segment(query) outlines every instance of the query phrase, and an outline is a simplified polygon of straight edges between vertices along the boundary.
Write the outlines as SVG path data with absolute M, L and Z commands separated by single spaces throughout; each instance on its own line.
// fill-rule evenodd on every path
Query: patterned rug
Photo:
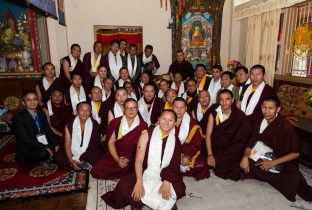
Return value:
M 0 139 L 0 200 L 12 199 L 15 198 L 22 198 L 34 196 L 38 196 L 55 194 L 82 191 L 87 191 L 89 174 L 85 171 L 73 172 L 69 172 L 58 168 L 58 165 L 54 163 L 49 164 L 47 168 L 43 169 L 39 164 L 24 166 L 23 167 L 16 162 L 15 157 L 15 139 L 13 135 L 7 135 Z
M 312 206 L 311 202 L 306 202 L 297 195 L 295 202 L 290 202 L 277 191 L 268 184 L 260 181 L 250 179 L 236 182 L 228 180 L 224 180 L 215 176 L 212 171 L 210 179 L 198 181 L 189 177 L 184 177 L 184 182 L 186 185 L 186 196 L 177 201 L 178 210 L 199 210 L 203 209 L 212 210 L 223 210 L 227 209 L 240 210 L 291 210 L 312 210 Z M 105 193 L 114 189 L 118 181 L 119 180 L 99 180 L 90 176 L 90 178 L 86 210 L 112 210 L 114 209 L 107 205 L 101 197 Z M 308 184 L 312 186 L 312 170 L 300 164 L 300 170 L 307 180 Z M 128 206 L 122 210 L 131 210 L 130 206 Z M 149 209 L 146 206 L 145 209 Z

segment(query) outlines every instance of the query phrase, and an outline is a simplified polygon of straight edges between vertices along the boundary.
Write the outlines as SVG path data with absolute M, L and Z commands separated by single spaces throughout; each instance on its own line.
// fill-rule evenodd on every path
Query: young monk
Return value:
M 143 89 L 145 84 L 150 83 L 151 83 L 149 74 L 147 73 L 143 73 L 145 72 L 141 73 L 137 86 L 139 90 L 140 96 L 141 98 L 143 95 Z
M 182 146 L 181 151 L 181 172 L 186 176 L 191 176 L 198 180 L 208 178 L 210 174 L 205 159 L 201 155 L 202 133 L 200 126 L 197 125 L 195 120 L 187 113 L 187 106 L 186 101 L 182 98 L 179 97 L 174 100 L 172 109 L 177 115 L 177 120 L 175 128 L 177 137 L 178 136 Z
M 249 177 L 262 181 L 267 182 L 285 196 L 289 201 L 295 201 L 296 193 L 305 200 L 308 201 L 312 201 L 312 187 L 308 186 L 298 168 L 298 160 L 300 149 L 300 143 L 292 126 L 286 119 L 279 114 L 280 110 L 280 103 L 277 97 L 272 96 L 264 99 L 261 106 L 261 110 L 263 114 L 263 118 L 256 123 L 254 127 L 253 133 L 248 143 L 243 157 L 240 164 L 241 167 Z M 265 160 L 261 163 L 257 163 L 250 158 L 251 150 L 258 141 L 262 141 L 267 146 L 271 148 L 276 159 L 272 160 Z M 273 173 L 269 171 L 273 166 L 284 165 L 284 167 L 280 173 Z
M 169 83 L 166 79 L 162 79 L 159 84 L 159 90 L 157 96 L 158 94 L 158 98 L 160 98 L 164 100 L 165 102 L 165 98 L 164 96 L 166 92 L 169 88 Z
M 45 105 L 42 109 L 45 113 L 50 127 L 54 134 L 62 138 L 64 137 L 64 132 L 65 132 L 64 128 L 66 123 L 69 118 L 73 117 L 72 112 L 72 110 L 70 106 L 65 105 L 64 101 L 64 97 L 62 91 L 57 89 L 53 90 L 52 90 L 50 99 Z
M 178 94 L 178 97 L 181 97 L 184 92 L 186 91 L 185 89 L 185 85 L 184 85 L 182 76 L 180 72 L 177 72 L 173 74 L 173 80 L 170 86 L 170 88 L 176 90 Z
M 77 116 L 71 119 L 66 123 L 65 130 L 65 151 L 60 150 L 55 156 L 55 161 L 63 168 L 67 170 L 77 170 L 89 168 L 94 162 L 100 158 L 103 153 L 100 146 L 100 132 L 98 123 L 90 118 L 91 112 L 91 106 L 86 102 L 80 102 L 77 106 Z
M 114 190 L 107 193 L 102 196 L 106 203 L 114 208 L 119 209 L 131 204 L 133 209 L 142 209 L 143 205 L 145 205 L 153 209 L 176 209 L 175 202 L 180 198 L 185 195 L 185 186 L 180 171 L 181 149 L 181 145 L 175 134 L 174 126 L 176 121 L 176 116 L 174 112 L 170 110 L 163 110 L 159 118 L 159 125 L 156 127 L 151 126 L 148 131 L 141 134 L 138 144 L 136 153 L 135 166 L 135 174 L 132 173 L 121 179 Z
M 97 86 L 101 88 L 102 90 L 104 87 L 104 81 L 106 77 L 107 79 L 107 69 L 105 65 L 99 65 L 98 70 L 97 68 L 97 72 L 98 72 L 96 76 L 95 76 L 90 79 L 89 86 L 88 85 L 89 90 L 91 90 L 93 86 Z
M 116 90 L 115 97 L 115 101 L 114 105 L 109 108 L 108 117 L 108 124 L 115 118 L 117 118 L 123 116 L 124 112 L 124 103 L 127 99 L 128 98 L 128 94 L 125 88 L 121 87 Z
M 119 72 L 119 79 L 115 81 L 115 89 L 120 88 L 118 87 L 123 87 L 124 83 L 126 82 L 130 82 L 129 73 L 127 68 L 123 67 L 122 67 Z
M 209 116 L 206 134 L 206 142 L 208 155 L 207 162 L 209 166 L 213 168 L 215 174 L 224 179 L 238 180 L 241 176 L 241 171 L 239 166 L 241 157 L 244 153 L 244 149 L 250 135 L 251 128 L 245 115 L 241 110 L 237 109 L 235 105 L 233 105 L 233 93 L 226 89 L 219 91 L 218 98 L 219 106 L 214 110 L 212 112 Z
M 123 86 L 127 91 L 128 95 L 128 98 L 132 98 L 137 101 L 138 101 L 139 97 L 139 93 L 138 93 L 137 89 L 133 83 L 126 81 Z
M 128 98 L 124 104 L 124 116 L 113 119 L 109 125 L 106 140 L 108 144 L 108 150 L 105 154 L 100 160 L 96 162 L 91 172 L 92 176 L 99 179 L 121 179 L 130 172 L 132 172 L 134 169 L 135 152 L 139 137 L 143 131 L 147 129 L 147 124 L 139 117 L 138 112 L 138 104 L 134 99 Z
M 164 105 L 164 104 L 163 100 L 158 98 L 156 95 L 155 85 L 151 84 L 146 84 L 143 89 L 143 96 L 138 102 L 139 107 L 139 111 L 141 115 L 144 120 L 148 125 L 149 127 L 151 124 L 155 125 L 157 121 L 161 111 L 161 109 Z
M 195 73 L 195 79 L 197 82 L 197 87 L 199 91 L 204 90 L 208 90 L 208 89 L 211 79 L 206 73 L 206 69 L 205 65 L 201 64 L 197 64 L 196 66 Z
M 166 99 L 166 103 L 164 104 L 164 108 L 162 109 L 172 109 L 173 102 L 176 97 L 177 99 L 177 94 L 176 90 L 172 89 L 168 89 L 165 94 Z
M 72 75 L 71 73 L 71 78 L 72 84 L 69 89 L 66 90 L 65 95 L 65 104 L 71 106 L 72 108 L 72 112 L 75 116 L 77 113 L 76 107 L 78 103 L 82 102 L 87 100 L 86 96 L 86 92 L 83 86 L 82 85 L 82 78 L 80 74 L 75 72 Z
M 194 108 L 197 104 L 198 103 L 198 99 L 197 95 L 199 92 L 196 85 L 196 80 L 192 79 L 188 79 L 186 83 L 186 88 L 187 88 L 186 92 L 183 93 L 181 97 L 185 99 L 187 101 L 188 107 L 188 112 L 191 116 L 191 113 Z
M 48 62 L 42 66 L 42 71 L 43 69 L 44 76 L 37 84 L 35 88 L 36 92 L 38 96 L 39 102 L 39 106 L 42 106 L 46 104 L 50 98 L 52 90 L 57 88 L 58 89 L 62 91 L 64 90 L 63 86 L 61 82 L 58 78 L 55 77 L 55 67 L 52 63 Z
M 212 66 L 212 79 L 209 85 L 208 91 L 210 95 L 211 100 L 211 104 L 215 104 L 217 101 L 217 96 L 218 92 L 221 88 L 221 75 L 223 70 L 221 65 L 216 65 Z

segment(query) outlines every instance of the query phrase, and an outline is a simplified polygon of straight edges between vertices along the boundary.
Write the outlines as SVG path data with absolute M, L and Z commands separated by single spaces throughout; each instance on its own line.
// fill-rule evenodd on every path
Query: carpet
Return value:
M 250 179 L 236 182 L 229 180 L 224 180 L 216 176 L 212 173 L 209 179 L 198 181 L 189 177 L 184 177 L 184 182 L 186 185 L 186 196 L 178 200 L 177 205 L 179 210 L 249 210 L 296 210 L 312 210 L 312 203 L 306 202 L 297 195 L 295 202 L 290 202 L 277 191 L 268 184 L 260 181 Z M 99 180 L 90 176 L 89 187 L 86 210 L 110 210 L 114 209 L 109 206 L 101 199 L 101 195 L 108 191 L 113 190 L 119 180 L 108 181 L 110 180 Z M 312 184 L 312 170 L 300 165 L 300 169 L 310 185 Z M 131 210 L 130 205 L 122 210 Z
M 16 142 L 13 135 L 8 135 L 0 138 L 0 200 L 31 197 L 32 196 L 39 196 L 55 194 L 62 194 L 72 192 L 76 192 L 87 191 L 89 174 L 84 171 L 75 172 L 75 171 L 70 172 L 60 169 L 57 164 L 51 163 L 47 168 L 43 169 L 39 164 L 35 164 L 24 166 L 18 164 L 15 159 L 15 148 Z

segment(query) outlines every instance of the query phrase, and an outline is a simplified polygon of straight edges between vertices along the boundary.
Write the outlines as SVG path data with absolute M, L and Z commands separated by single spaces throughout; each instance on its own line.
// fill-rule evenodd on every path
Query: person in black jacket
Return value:
M 37 109 L 38 103 L 38 97 L 35 91 L 26 91 L 22 96 L 22 102 L 25 108 L 13 118 L 13 132 L 16 138 L 16 159 L 18 163 L 22 164 L 43 163 L 47 163 L 53 157 L 54 153 L 58 151 L 59 145 L 59 141 L 50 128 L 45 113 L 39 109 Z

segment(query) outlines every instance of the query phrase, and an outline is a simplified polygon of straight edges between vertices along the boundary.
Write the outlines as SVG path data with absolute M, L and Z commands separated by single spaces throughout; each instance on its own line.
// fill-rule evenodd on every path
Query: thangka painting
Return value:
M 212 63 L 212 45 L 213 45 L 212 41 L 213 17 L 206 11 L 193 11 L 191 10 L 185 14 L 182 18 L 182 26 L 181 45 L 181 49 L 183 50 L 185 58 L 192 64 L 194 68 L 199 63 L 203 64 L 210 68 Z
M 27 8 L 25 1 L 20 1 L 13 3 L 10 1 L 0 0 L 0 78 L 15 78 L 34 77 L 38 77 L 42 74 L 39 68 L 38 39 L 36 39 L 36 23 L 35 14 L 32 9 Z
M 58 0 L 58 14 L 59 24 L 66 26 L 65 19 L 65 13 L 64 4 L 64 0 Z

